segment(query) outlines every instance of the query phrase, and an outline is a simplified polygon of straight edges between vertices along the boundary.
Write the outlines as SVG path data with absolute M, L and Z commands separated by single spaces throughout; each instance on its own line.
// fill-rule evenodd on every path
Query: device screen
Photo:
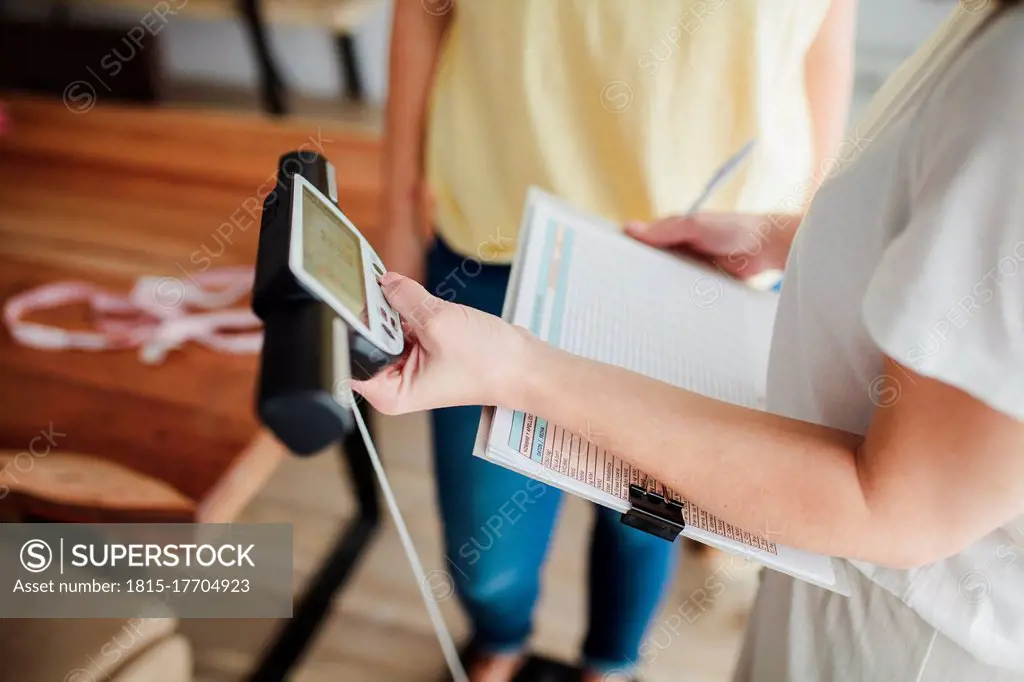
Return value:
M 360 240 L 356 234 L 307 189 L 303 188 L 302 210 L 303 220 L 303 267 L 359 319 L 368 326 L 367 303 Z

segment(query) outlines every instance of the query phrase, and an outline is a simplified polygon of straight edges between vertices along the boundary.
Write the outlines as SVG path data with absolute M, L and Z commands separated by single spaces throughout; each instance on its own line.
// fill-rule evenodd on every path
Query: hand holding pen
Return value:
M 754 148 L 755 143 L 752 139 L 719 167 L 685 214 L 658 219 L 650 223 L 635 221 L 625 225 L 626 233 L 649 246 L 684 251 L 706 258 L 729 276 L 739 278 L 756 289 L 769 289 L 778 287 L 795 231 L 802 217 L 798 215 L 767 215 L 721 212 L 701 212 L 702 205 L 731 178 Z

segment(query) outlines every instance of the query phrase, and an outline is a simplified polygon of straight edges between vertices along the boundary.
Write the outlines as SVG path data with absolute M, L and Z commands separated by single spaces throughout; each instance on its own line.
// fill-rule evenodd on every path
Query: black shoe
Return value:
M 513 678 L 513 682 L 579 682 L 582 678 L 583 672 L 580 668 L 550 659 L 530 654 L 525 660 L 522 666 Z M 460 650 L 460 660 L 465 668 L 470 668 L 484 653 L 474 637 Z M 439 682 L 454 682 L 449 672 L 445 671 Z M 634 678 L 633 682 L 640 682 L 639 678 Z
M 467 669 L 477 660 L 482 653 L 474 637 L 459 651 L 459 658 L 464 668 Z M 446 670 L 439 679 L 438 682 L 454 682 L 450 670 Z
M 580 682 L 583 678 L 584 673 L 582 669 L 578 669 L 576 672 L 576 677 L 570 678 L 575 682 Z M 639 677 L 630 678 L 631 682 L 642 682 Z
M 512 682 L 577 682 L 581 674 L 580 669 L 553 660 L 536 656 L 529 656 Z
M 480 646 L 477 639 L 474 637 L 459 651 L 459 657 L 464 669 L 469 669 L 482 657 L 486 655 L 484 651 Z M 530 662 L 534 660 L 531 656 L 521 667 L 514 677 L 512 682 L 550 682 L 562 682 L 562 678 L 537 677 L 533 676 L 523 677 L 524 672 L 530 667 Z M 439 682 L 454 682 L 452 677 L 450 671 L 446 671 L 439 679 Z M 568 682 L 571 678 L 564 678 Z

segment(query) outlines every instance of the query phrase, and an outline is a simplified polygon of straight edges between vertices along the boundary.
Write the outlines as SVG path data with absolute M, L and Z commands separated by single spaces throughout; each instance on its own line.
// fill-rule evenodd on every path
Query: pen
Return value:
M 701 193 L 692 204 L 686 213 L 691 214 L 697 212 L 706 201 L 724 182 L 730 178 L 742 162 L 749 154 L 755 146 L 755 139 L 751 139 L 722 165 L 711 178 Z
M 749 154 L 755 146 L 755 140 L 751 139 L 722 165 L 711 178 L 701 193 L 692 204 L 687 213 L 691 214 L 697 212 L 710 196 L 727 180 L 732 176 L 741 163 Z M 780 271 L 767 271 L 753 277 L 746 282 L 754 288 L 760 290 L 770 290 L 776 292 L 780 292 L 782 279 Z

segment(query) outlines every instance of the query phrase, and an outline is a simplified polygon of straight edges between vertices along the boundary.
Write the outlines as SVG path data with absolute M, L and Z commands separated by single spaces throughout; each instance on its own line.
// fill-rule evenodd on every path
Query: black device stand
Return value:
M 351 485 L 358 504 L 357 514 L 339 534 L 333 546 L 295 604 L 292 619 L 285 621 L 249 678 L 255 682 L 279 682 L 288 678 L 311 644 L 337 596 L 357 565 L 378 527 L 380 516 L 376 477 L 347 402 L 335 400 L 340 390 L 348 391 L 345 380 L 349 370 L 347 344 L 338 344 L 335 334 L 347 334 L 347 328 L 339 328 L 332 309 L 292 285 L 286 272 L 287 236 L 267 230 L 277 210 L 288 210 L 292 174 L 299 173 L 333 201 L 336 195 L 330 161 L 316 154 L 293 152 L 280 157 L 277 188 L 265 198 L 252 306 L 265 324 L 264 346 L 261 356 L 256 408 L 262 422 L 294 453 L 308 456 L 341 441 L 341 457 L 349 472 Z M 362 402 L 358 407 L 369 424 L 369 408 Z

